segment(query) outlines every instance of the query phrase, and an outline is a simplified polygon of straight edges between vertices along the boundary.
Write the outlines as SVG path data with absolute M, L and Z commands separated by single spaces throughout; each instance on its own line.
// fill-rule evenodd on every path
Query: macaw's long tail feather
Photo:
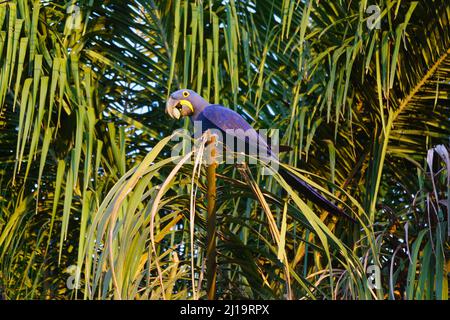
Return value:
M 304 181 L 299 178 L 289 171 L 281 167 L 279 173 L 292 188 L 297 191 L 315 204 L 332 214 L 345 217 L 346 218 L 354 223 L 357 223 L 357 221 L 346 213 L 340 208 L 333 203 L 328 200 L 323 196 L 316 190 L 311 186 Z

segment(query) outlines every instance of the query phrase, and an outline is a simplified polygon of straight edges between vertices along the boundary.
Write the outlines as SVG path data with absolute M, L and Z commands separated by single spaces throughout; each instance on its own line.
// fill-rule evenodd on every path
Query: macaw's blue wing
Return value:
M 240 115 L 234 111 L 220 105 L 209 105 L 199 115 L 196 120 L 202 122 L 202 131 L 205 131 L 209 129 L 213 129 L 220 130 L 223 135 L 228 135 L 229 137 L 233 137 L 256 149 L 258 147 L 270 153 L 270 149 L 264 137 L 260 136 L 256 130 Z M 227 141 L 223 143 L 230 143 Z
M 202 122 L 202 130 L 203 132 L 209 129 L 219 130 L 227 141 L 221 141 L 229 147 L 229 137 L 244 142 L 246 148 L 250 147 L 256 151 L 255 147 L 259 148 L 259 152 L 263 151 L 264 156 L 277 157 L 272 152 L 265 139 L 254 130 L 251 125 L 246 122 L 244 118 L 232 110 L 219 105 L 210 105 L 203 110 L 195 120 Z M 357 222 L 353 218 L 348 215 L 341 209 L 327 199 L 311 186 L 292 173 L 283 168 L 279 168 L 281 176 L 285 179 L 288 184 L 313 202 L 333 214 L 343 216 L 353 222 Z M 249 153 L 248 149 L 243 152 Z M 236 149 L 233 151 L 242 151 Z

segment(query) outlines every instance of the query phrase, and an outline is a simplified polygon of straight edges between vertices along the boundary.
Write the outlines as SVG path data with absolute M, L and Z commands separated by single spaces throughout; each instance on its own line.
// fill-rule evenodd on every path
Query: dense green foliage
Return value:
M 294 149 L 281 158 L 285 164 L 359 219 L 359 226 L 326 214 L 294 193 L 279 175 L 261 176 L 261 165 L 242 168 L 226 165 L 218 166 L 217 195 L 217 297 L 227 299 L 448 299 L 450 188 L 450 3 L 446 0 L 378 0 L 379 20 L 373 19 L 378 10 L 367 12 L 370 1 L 268 0 L 249 1 L 177 0 L 93 1 L 14 0 L 0 4 L 0 292 L 6 299 L 160 299 L 205 298 L 206 172 L 198 157 L 200 153 L 171 158 L 173 130 L 189 124 L 172 121 L 163 111 L 167 95 L 177 88 L 192 88 L 211 101 L 233 108 L 257 128 L 279 129 L 282 143 Z M 371 266 L 379 267 L 381 283 L 376 289 L 367 284 Z

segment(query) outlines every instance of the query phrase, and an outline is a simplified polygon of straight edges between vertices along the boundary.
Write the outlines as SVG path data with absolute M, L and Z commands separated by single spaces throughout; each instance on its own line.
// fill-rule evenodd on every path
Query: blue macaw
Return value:
M 245 137 L 241 137 L 238 132 L 233 138 L 244 140 L 247 147 L 251 145 L 263 150 L 267 154 L 271 157 L 278 159 L 277 155 L 272 151 L 268 142 L 240 115 L 234 111 L 221 105 L 215 104 L 211 104 L 193 90 L 182 89 L 172 93 L 169 98 L 166 104 L 166 112 L 171 118 L 178 119 L 189 116 L 192 121 L 201 121 L 201 127 L 203 132 L 211 129 L 220 131 L 224 137 L 232 131 L 242 132 L 241 130 L 246 132 Z M 284 168 L 280 167 L 278 172 L 292 188 L 296 190 L 317 205 L 321 207 L 330 213 L 346 217 L 353 222 L 357 222 L 340 208 L 328 200 L 311 186 Z M 223 142 L 225 146 L 227 142 Z

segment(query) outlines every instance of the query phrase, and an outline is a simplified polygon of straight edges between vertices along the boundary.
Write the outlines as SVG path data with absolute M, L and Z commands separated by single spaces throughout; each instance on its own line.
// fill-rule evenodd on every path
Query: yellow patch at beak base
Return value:
M 184 106 L 188 106 L 186 107 L 190 108 L 191 112 L 194 113 L 194 109 L 193 106 L 190 101 L 182 99 L 183 100 L 179 100 L 180 104 Z

